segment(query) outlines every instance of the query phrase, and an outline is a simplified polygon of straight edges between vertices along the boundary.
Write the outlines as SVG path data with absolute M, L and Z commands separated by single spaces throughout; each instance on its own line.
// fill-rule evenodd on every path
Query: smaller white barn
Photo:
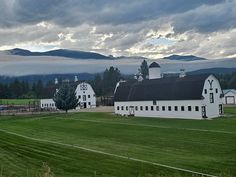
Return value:
M 40 101 L 40 105 L 41 109 L 46 109 L 55 110 L 56 109 L 55 102 L 54 103 L 53 99 L 41 99 Z
M 236 104 L 236 90 L 234 89 L 226 89 L 224 90 L 223 91 L 224 95 L 223 100 L 223 104 L 232 104 L 230 105 L 235 104 Z
M 77 108 L 77 109 L 84 108 L 95 108 L 96 106 L 96 96 L 94 91 L 90 84 L 86 83 L 87 82 L 83 82 L 79 84 L 76 89 L 76 95 L 79 100 L 79 104 L 80 103 L 78 107 Z
M 96 106 L 96 96 L 94 91 L 91 85 L 85 82 L 82 82 L 77 85 L 75 90 L 77 98 L 78 98 L 79 104 L 77 108 L 75 109 L 91 108 L 95 108 Z M 41 99 L 40 101 L 40 105 L 41 109 L 57 109 L 53 100 L 54 99 Z M 75 84 L 74 82 L 73 84 Z

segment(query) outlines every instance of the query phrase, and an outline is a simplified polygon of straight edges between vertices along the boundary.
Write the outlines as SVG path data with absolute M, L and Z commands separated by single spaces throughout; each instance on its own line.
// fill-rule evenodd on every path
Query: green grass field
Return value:
M 1 104 L 6 105 L 28 105 L 29 103 L 30 101 L 32 105 L 33 100 L 34 101 L 38 101 L 38 99 L 0 99 L 0 106 Z
M 130 176 L 139 177 L 143 176 L 147 177 L 166 176 L 202 176 L 163 166 L 164 165 L 222 177 L 229 176 L 236 176 L 236 107 L 228 107 L 225 112 L 230 115 L 225 117 L 212 120 L 186 120 L 166 119 L 144 118 L 126 118 L 117 116 L 107 113 L 82 113 L 58 114 L 22 116 L 9 117 L 5 116 L 0 117 L 0 176 L 40 176 L 42 164 L 46 163 L 51 169 L 56 176 L 102 176 L 106 177 L 115 176 L 125 177 Z

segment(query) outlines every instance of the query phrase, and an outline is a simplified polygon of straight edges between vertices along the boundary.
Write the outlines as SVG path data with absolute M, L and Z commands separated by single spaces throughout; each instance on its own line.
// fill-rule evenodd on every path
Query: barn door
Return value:
M 206 113 L 206 106 L 202 106 L 202 118 L 207 118 Z
M 130 116 L 134 116 L 135 114 L 134 106 L 129 106 L 129 114 Z

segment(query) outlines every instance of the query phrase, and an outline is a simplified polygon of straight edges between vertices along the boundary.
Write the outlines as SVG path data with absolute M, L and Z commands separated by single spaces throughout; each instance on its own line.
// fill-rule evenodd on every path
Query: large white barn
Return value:
M 230 105 L 236 104 L 236 90 L 234 89 L 227 89 L 223 90 L 224 95 L 223 100 L 223 104 L 232 104 Z
M 220 116 L 223 112 L 222 98 L 223 94 L 218 80 L 212 75 L 186 75 L 183 71 L 179 77 L 172 77 L 162 78 L 160 65 L 154 62 L 149 67 L 149 79 L 143 80 L 120 81 L 117 85 L 115 92 L 114 101 L 115 113 L 117 114 L 131 116 L 156 117 L 171 118 L 184 118 L 193 119 L 212 118 Z
M 78 98 L 79 104 L 77 108 L 75 109 L 90 108 L 95 108 L 96 106 L 96 96 L 94 91 L 91 85 L 85 82 L 81 82 L 76 86 L 76 90 L 75 90 L 77 98 Z M 40 105 L 42 109 L 56 109 L 55 105 L 55 101 L 54 103 L 53 99 L 41 99 L 40 101 Z

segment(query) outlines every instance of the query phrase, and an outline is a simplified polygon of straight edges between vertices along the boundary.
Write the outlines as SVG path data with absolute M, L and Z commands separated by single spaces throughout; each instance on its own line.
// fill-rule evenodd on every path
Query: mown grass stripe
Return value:
M 156 166 L 167 168 L 179 171 L 186 172 L 193 174 L 198 175 L 209 177 L 217 177 L 217 176 L 209 174 L 198 172 L 186 169 L 175 167 L 163 164 L 158 163 L 145 160 L 130 157 L 114 154 L 105 152 L 97 150 L 87 148 L 76 145 L 67 144 L 54 141 L 45 140 L 31 137 L 27 136 L 12 132 L 2 129 L 0 129 L 0 131 L 8 134 L 13 135 L 27 139 L 35 141 L 49 143 L 53 144 L 58 145 L 75 148 L 91 152 L 97 153 L 114 157 L 131 160 L 132 161 L 140 162 Z
M 75 120 L 88 122 L 101 123 L 107 124 L 120 125 L 136 126 L 143 127 L 160 128 L 167 129 L 171 129 L 184 130 L 193 131 L 206 132 L 217 133 L 232 134 L 236 134 L 235 132 L 224 131 L 210 130 L 202 129 L 186 128 L 180 128 L 168 126 L 159 126 L 155 125 L 141 124 L 122 123 L 120 122 L 109 122 L 93 120 L 84 119 L 74 118 L 69 118 L 53 117 L 53 119 L 71 120 Z

